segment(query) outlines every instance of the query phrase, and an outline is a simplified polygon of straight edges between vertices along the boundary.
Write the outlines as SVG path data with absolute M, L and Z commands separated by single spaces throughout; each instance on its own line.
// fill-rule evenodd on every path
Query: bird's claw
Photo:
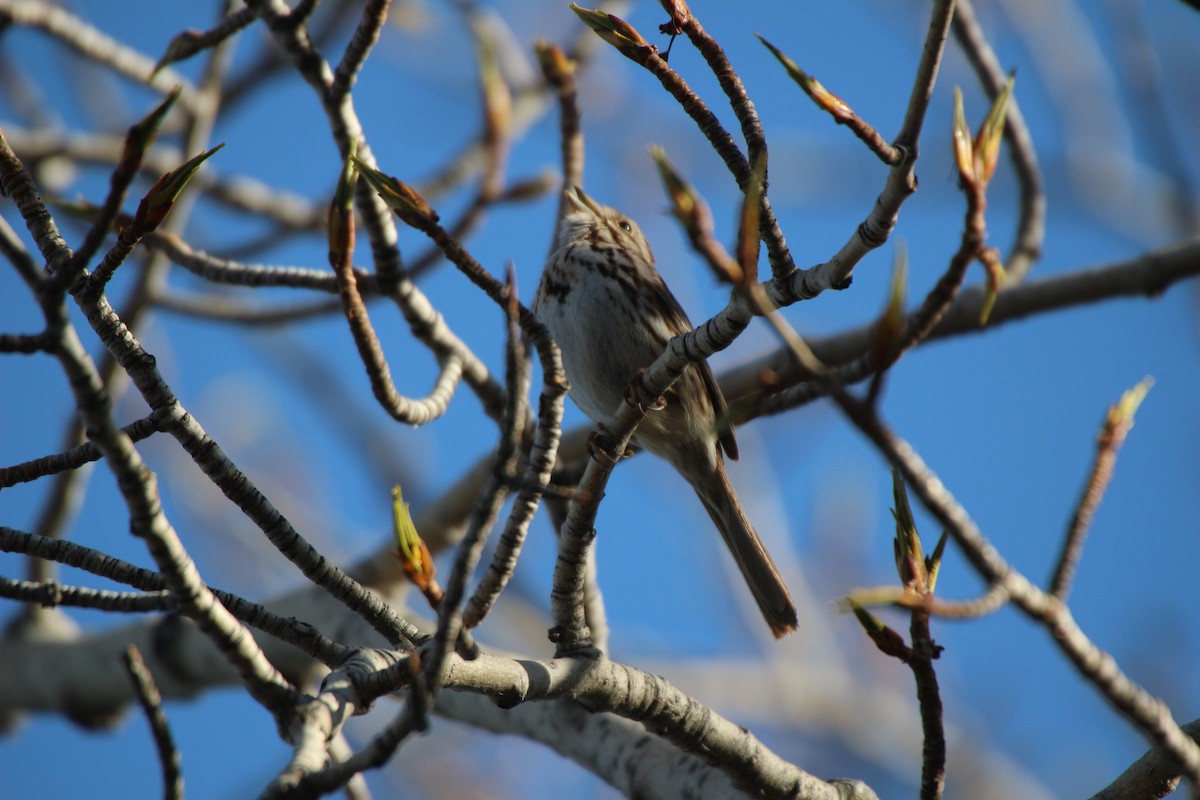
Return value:
M 601 425 L 598 429 L 590 432 L 587 441 L 588 452 L 592 458 L 605 464 L 615 464 L 620 458 L 613 453 L 614 448 L 612 438 L 606 429 Z
M 653 411 L 660 411 L 666 407 L 666 397 L 657 396 L 651 393 L 646 387 L 644 381 L 644 369 L 639 369 L 625 389 L 625 402 L 636 408 L 644 414 Z

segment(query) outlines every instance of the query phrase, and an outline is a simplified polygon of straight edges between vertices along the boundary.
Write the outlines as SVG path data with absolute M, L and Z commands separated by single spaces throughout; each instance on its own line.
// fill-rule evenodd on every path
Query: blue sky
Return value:
M 1200 633 L 1190 612 L 1198 603 L 1200 426 L 1193 411 L 1200 384 L 1194 283 L 1155 299 L 1124 299 L 1018 322 L 921 348 L 893 370 L 882 406 L 886 420 L 919 451 L 1012 565 L 1044 584 L 1093 453 L 1095 436 L 1107 407 L 1145 375 L 1155 379 L 1094 524 L 1072 596 L 1072 611 L 1087 632 L 1184 723 L 1200 716 Z M 599 520 L 598 565 L 613 628 L 612 655 L 687 685 L 703 667 L 739 660 L 773 665 L 802 685 L 822 649 L 837 646 L 858 679 L 911 699 L 906 669 L 865 647 L 852 619 L 832 615 L 826 606 L 852 588 L 893 582 L 888 466 L 827 403 L 741 427 L 742 460 L 731 469 L 733 481 L 788 578 L 821 608 L 809 609 L 833 638 L 767 643 L 698 500 L 664 464 L 642 456 L 617 469 Z M 441 423 L 419 430 L 399 429 L 375 406 L 343 324 L 331 317 L 278 333 L 163 314 L 138 333 L 185 404 L 268 495 L 328 554 L 347 563 L 378 548 L 388 530 L 387 486 L 401 479 L 415 506 L 436 496 L 491 446 L 493 431 L 464 392 Z M 1200 16 L 1180 3 L 1147 6 L 1145 24 L 1162 64 L 1168 128 L 1160 127 L 1122 71 L 1124 20 L 1091 6 L 1066 28 L 1011 1 L 981 15 L 1005 65 L 1018 69 L 1016 96 L 1032 131 L 1048 192 L 1047 237 L 1035 278 L 1126 259 L 1187 236 L 1160 213 L 1171 186 L 1197 191 L 1200 166 L 1186 149 L 1181 166 L 1162 155 L 1161 135 L 1194 142 L 1199 128 L 1195 53 Z M 738 68 L 759 110 L 771 148 L 771 197 L 799 265 L 819 264 L 837 251 L 872 206 L 886 172 L 863 147 L 810 104 L 753 36 L 760 31 L 889 137 L 899 127 L 923 33 L 925 5 L 694 3 L 696 12 Z M 1091 795 L 1147 747 L 1090 688 L 1082 686 L 1046 634 L 1012 610 L 982 620 L 934 623 L 948 720 L 956 732 L 1009 758 L 1049 796 Z M 686 247 L 645 151 L 658 143 L 712 204 L 720 239 L 733 242 L 734 184 L 691 123 L 648 74 L 606 49 L 581 81 L 589 194 L 636 217 L 654 247 L 660 270 L 695 322 L 720 310 L 727 296 Z M 389 28 L 355 90 L 356 107 L 383 170 L 417 182 L 476 134 L 475 71 L 461 23 L 440 4 L 428 5 L 424 30 Z M 0 741 L 0 774 L 12 795 L 126 797 L 158 794 L 158 776 L 144 722 L 133 712 L 114 732 L 85 735 L 57 717 L 35 717 Z M 222 121 L 213 138 L 228 145 L 211 162 L 223 174 L 247 175 L 319 202 L 337 178 L 336 155 L 311 90 L 290 76 Z M 235 690 L 168 704 L 192 798 L 256 795 L 288 756 L 268 716 Z M 931 287 L 957 244 L 963 208 L 948 147 L 954 85 L 963 86 L 969 120 L 982 120 L 987 103 L 951 44 L 921 140 L 920 191 L 905 205 L 896 235 L 909 250 L 910 299 Z M 166 508 L 209 582 L 258 600 L 299 581 L 218 498 L 188 490 L 189 474 L 173 441 L 152 441 L 142 448 L 162 479 Z M 550 776 L 567 796 L 606 797 L 612 792 L 541 748 L 440 723 L 432 734 L 404 747 L 397 764 L 410 777 L 447 754 L 471 753 L 465 776 L 499 769 L 512 797 L 531 796 L 530 774 Z M 5 465 L 57 451 L 68 409 L 62 376 L 48 358 L 6 356 L 0 367 L 0 459 Z M 788 758 L 821 775 L 859 774 L 888 795 L 915 792 L 916 763 L 856 760 L 873 749 L 731 704 L 718 706 Z M 0 56 L 32 66 L 67 130 L 88 122 L 73 105 L 98 96 L 111 105 L 103 127 L 118 133 L 155 103 L 153 94 L 93 76 L 81 99 L 63 88 L 72 64 L 39 33 L 7 30 Z M 552 223 L 553 198 L 494 211 L 469 247 L 497 275 L 513 260 L 524 300 L 531 301 Z M 870 322 L 883 306 L 894 252 L 891 243 L 860 263 L 852 288 L 789 308 L 785 316 L 804 334 L 816 338 Z M 154 58 L 177 30 L 210 25 L 209 8 L 163 11 L 159 3 L 79 1 L 77 13 Z M 503 358 L 500 316 L 485 299 L 464 294 L 465 280 L 445 266 L 421 284 L 452 325 L 495 368 Z M 137 564 L 149 559 L 127 530 L 112 478 L 100 465 L 69 535 Z M 433 374 L 431 359 L 409 344 L 396 313 L 378 306 L 374 317 L 401 391 L 423 394 Z M 578 25 L 562 2 L 494 3 L 524 46 L 539 36 L 562 41 Z M 514 599 L 545 607 L 554 547 L 547 523 L 538 521 L 513 588 Z M 509 173 L 517 179 L 556 165 L 557 121 L 549 114 L 514 147 Z M 242 241 L 257 229 L 236 215 L 203 203 L 186 235 L 201 246 Z M 990 242 L 1005 251 L 1014 232 L 1017 186 L 1003 163 L 989 193 Z M 34 483 L 0 491 L 0 524 L 31 529 L 47 487 Z M 4 331 L 32 331 L 37 312 L 12 270 L 0 270 Z M 670 60 L 735 130 L 697 53 L 679 40 Z M 951 546 L 938 588 L 946 598 L 975 597 L 982 584 Z M 757 325 L 713 363 L 719 373 L 776 346 L 766 326 Z M 310 237 L 261 257 L 265 263 L 325 267 L 324 238 Z M 626 17 L 646 35 L 662 20 L 657 4 L 638 4 Z M 337 420 L 334 406 L 372 431 L 373 453 Z M 107 180 L 84 173 L 68 190 L 99 200 Z M 452 797 L 453 781 L 407 788 L 404 796 Z M 83 612 L 76 617 L 89 629 L 132 623 Z M 169 284 L 188 293 L 208 288 L 177 270 Z M 417 233 L 401 231 L 406 256 L 426 249 Z M 22 576 L 20 560 L 0 555 L 0 575 Z M 142 415 L 140 400 L 117 403 L 122 421 Z M 302 376 L 313 367 L 330 388 L 314 393 Z M 401 784 L 382 773 L 371 780 L 380 795 Z M 8 130 L 15 111 L 0 98 L 0 123 Z M 449 218 L 464 199 L 455 195 L 438 208 Z M 526 652 L 547 658 L 549 646 L 535 638 Z M 234 71 L 255 47 L 243 40 Z M 288 302 L 276 291 L 254 301 Z M 572 406 L 567 427 L 585 422 Z M 937 527 L 917 514 L 930 540 Z M 114 296 L 130 283 L 118 274 Z

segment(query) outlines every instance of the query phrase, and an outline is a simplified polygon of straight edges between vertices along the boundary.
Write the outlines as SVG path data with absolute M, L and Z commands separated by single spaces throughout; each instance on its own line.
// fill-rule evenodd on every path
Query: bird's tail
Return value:
M 694 489 L 723 537 L 774 636 L 780 638 L 796 629 L 798 623 L 796 610 L 789 592 L 777 568 L 747 517 L 730 483 L 723 465 L 718 461 L 716 471 L 693 483 Z

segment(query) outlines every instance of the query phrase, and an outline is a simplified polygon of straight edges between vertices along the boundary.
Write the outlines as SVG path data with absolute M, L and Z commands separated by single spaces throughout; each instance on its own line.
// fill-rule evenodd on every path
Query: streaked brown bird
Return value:
M 612 207 L 601 206 L 575 185 L 565 189 L 566 211 L 560 223 L 556 248 L 545 265 L 532 308 L 560 345 L 573 401 L 596 423 L 606 423 L 621 404 L 630 381 L 664 351 L 669 340 L 693 329 L 689 319 L 658 273 L 650 247 L 636 223 Z M 732 425 L 717 426 L 726 417 L 727 405 L 708 364 L 703 360 L 689 366 L 664 398 L 665 406 L 646 415 L 636 434 L 636 443 L 669 462 L 691 484 L 723 537 L 773 634 L 778 638 L 796 629 L 796 609 L 783 579 L 747 517 L 731 485 L 724 466 L 723 454 L 736 461 L 738 452 Z

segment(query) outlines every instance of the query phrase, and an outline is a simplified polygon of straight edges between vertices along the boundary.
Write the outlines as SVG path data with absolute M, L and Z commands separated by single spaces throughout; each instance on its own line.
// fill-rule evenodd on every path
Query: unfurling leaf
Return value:
M 480 78 L 483 95 L 487 136 L 489 141 L 497 141 L 508 137 L 511 125 L 511 110 L 512 104 L 511 91 L 501 72 L 492 43 L 484 33 L 477 31 L 477 43 Z
M 176 86 L 151 113 L 129 129 L 126 139 L 126 151 L 145 152 L 153 142 L 162 123 L 182 92 L 182 86 Z
M 907 285 L 907 251 L 902 242 L 898 242 L 895 251 L 892 279 L 886 306 L 875 326 L 872 335 L 872 348 L 877 365 L 885 363 L 890 355 L 904 327 Z
M 655 162 L 665 187 L 672 203 L 672 214 L 687 228 L 694 215 L 698 199 L 693 188 L 685 181 L 667 157 L 664 149 L 658 145 L 652 145 L 649 149 L 649 154 Z
M 357 140 L 351 140 L 347 157 L 341 171 L 330 208 L 328 230 L 328 238 L 331 257 L 340 261 L 347 260 L 353 253 L 355 237 L 354 204 L 354 190 L 358 177 L 358 171 L 353 158 L 357 149 Z
M 557 173 L 553 169 L 547 168 L 536 175 L 518 180 L 508 185 L 498 199 L 508 202 L 518 202 L 536 199 L 544 195 L 559 185 L 560 179 Z
M 423 222 L 437 222 L 438 215 L 421 195 L 409 185 L 370 166 L 356 155 L 350 155 L 351 160 L 358 166 L 362 178 L 378 193 L 381 198 L 402 220 L 411 225 Z
M 953 134 L 953 145 L 955 161 L 962 180 L 968 183 L 974 183 L 975 177 L 974 144 L 965 117 L 962 92 L 956 86 L 954 95 L 955 99 Z
M 1008 80 L 995 97 L 987 115 L 973 138 L 966 123 L 961 90 L 955 88 L 955 110 L 953 134 L 954 152 L 956 165 L 964 182 L 985 186 L 991 180 L 997 166 L 1005 125 L 1008 104 L 1015 80 L 1015 73 L 1010 73 Z
M 980 317 L 980 325 L 986 325 L 1001 288 L 1006 278 L 1006 273 L 995 248 L 984 248 L 981 252 L 979 258 L 986 272 L 986 293 Z
M 909 649 L 899 634 L 881 621 L 867 610 L 851 599 L 849 604 L 852 611 L 868 636 L 880 651 L 887 655 L 906 661 L 911 655 Z
M 907 496 L 906 486 L 902 477 L 897 470 L 892 470 L 894 507 L 892 511 L 896 526 L 896 533 L 894 541 L 894 552 L 898 575 L 903 585 L 924 593 L 927 588 L 927 577 L 922 544 Z
M 534 44 L 534 51 L 543 73 L 550 82 L 557 88 L 563 79 L 574 74 L 577 65 L 575 61 L 569 58 L 559 46 L 539 38 Z
M 1117 404 L 1110 408 L 1108 415 L 1108 424 L 1114 426 L 1119 425 L 1132 426 L 1134 415 L 1144 400 L 1154 383 L 1154 378 L 1147 376 L 1132 388 L 1124 392 Z
M 1120 447 L 1134 423 L 1134 416 L 1154 382 L 1152 377 L 1147 376 L 1135 386 L 1124 392 L 1118 402 L 1109 409 L 1104 425 L 1099 436 L 1099 446 L 1114 451 Z
M 830 92 L 817 80 L 801 68 L 789 57 L 768 41 L 760 34 L 756 34 L 762 43 L 766 46 L 785 68 L 789 75 L 817 105 L 830 114 L 840 123 L 844 122 L 854 117 L 854 112 L 841 98 Z
M 398 553 L 404 573 L 426 596 L 434 607 L 439 603 L 442 593 L 435 579 L 436 569 L 429 550 L 419 535 L 412 520 L 408 505 L 403 499 L 400 486 L 396 484 L 392 491 L 392 503 L 394 532 L 398 545 Z
M 655 162 L 671 202 L 671 212 L 685 228 L 691 238 L 711 236 L 712 232 L 711 216 L 706 205 L 691 185 L 687 183 L 667 157 L 663 148 L 653 144 L 648 152 Z
M 946 544 L 948 540 L 948 531 L 944 529 L 941 534 L 933 552 L 925 558 L 925 565 L 928 576 L 928 591 L 931 595 L 934 593 L 939 572 Z
M 636 29 L 623 19 L 603 11 L 585 9 L 572 2 L 570 8 L 578 17 L 602 39 L 615 47 L 624 54 L 634 58 L 652 51 L 652 48 Z
M 742 277 L 738 284 L 745 286 L 749 286 L 757 283 L 760 246 L 759 223 L 761 215 L 761 205 L 766 183 L 767 161 L 766 151 L 762 150 L 752 165 L 750 178 L 745 188 L 743 200 L 740 211 L 735 256 L 742 271 Z
M 701 196 L 687 183 L 668 159 L 663 149 L 656 145 L 650 148 L 650 155 L 655 162 L 671 202 L 671 212 L 680 221 L 692 245 L 699 251 L 706 254 L 706 261 L 715 272 L 719 280 L 734 284 L 740 284 L 745 276 L 738 264 L 727 256 L 713 238 L 713 223 L 710 209 Z
M 1005 85 L 997 94 L 988 113 L 975 138 L 974 147 L 977 174 L 983 182 L 987 183 L 995 172 L 1005 125 L 1008 102 L 1015 82 L 1015 73 L 1011 73 Z
M 201 44 L 205 39 L 205 34 L 201 31 L 190 29 L 177 34 L 168 44 L 165 51 L 153 68 L 150 77 L 152 79 L 165 68 L 171 64 L 182 60 L 199 51 Z
M 135 221 L 149 230 L 156 228 L 170 212 L 179 196 L 205 160 L 223 147 L 223 143 L 190 159 L 175 169 L 162 175 L 141 201 L 135 215 Z

